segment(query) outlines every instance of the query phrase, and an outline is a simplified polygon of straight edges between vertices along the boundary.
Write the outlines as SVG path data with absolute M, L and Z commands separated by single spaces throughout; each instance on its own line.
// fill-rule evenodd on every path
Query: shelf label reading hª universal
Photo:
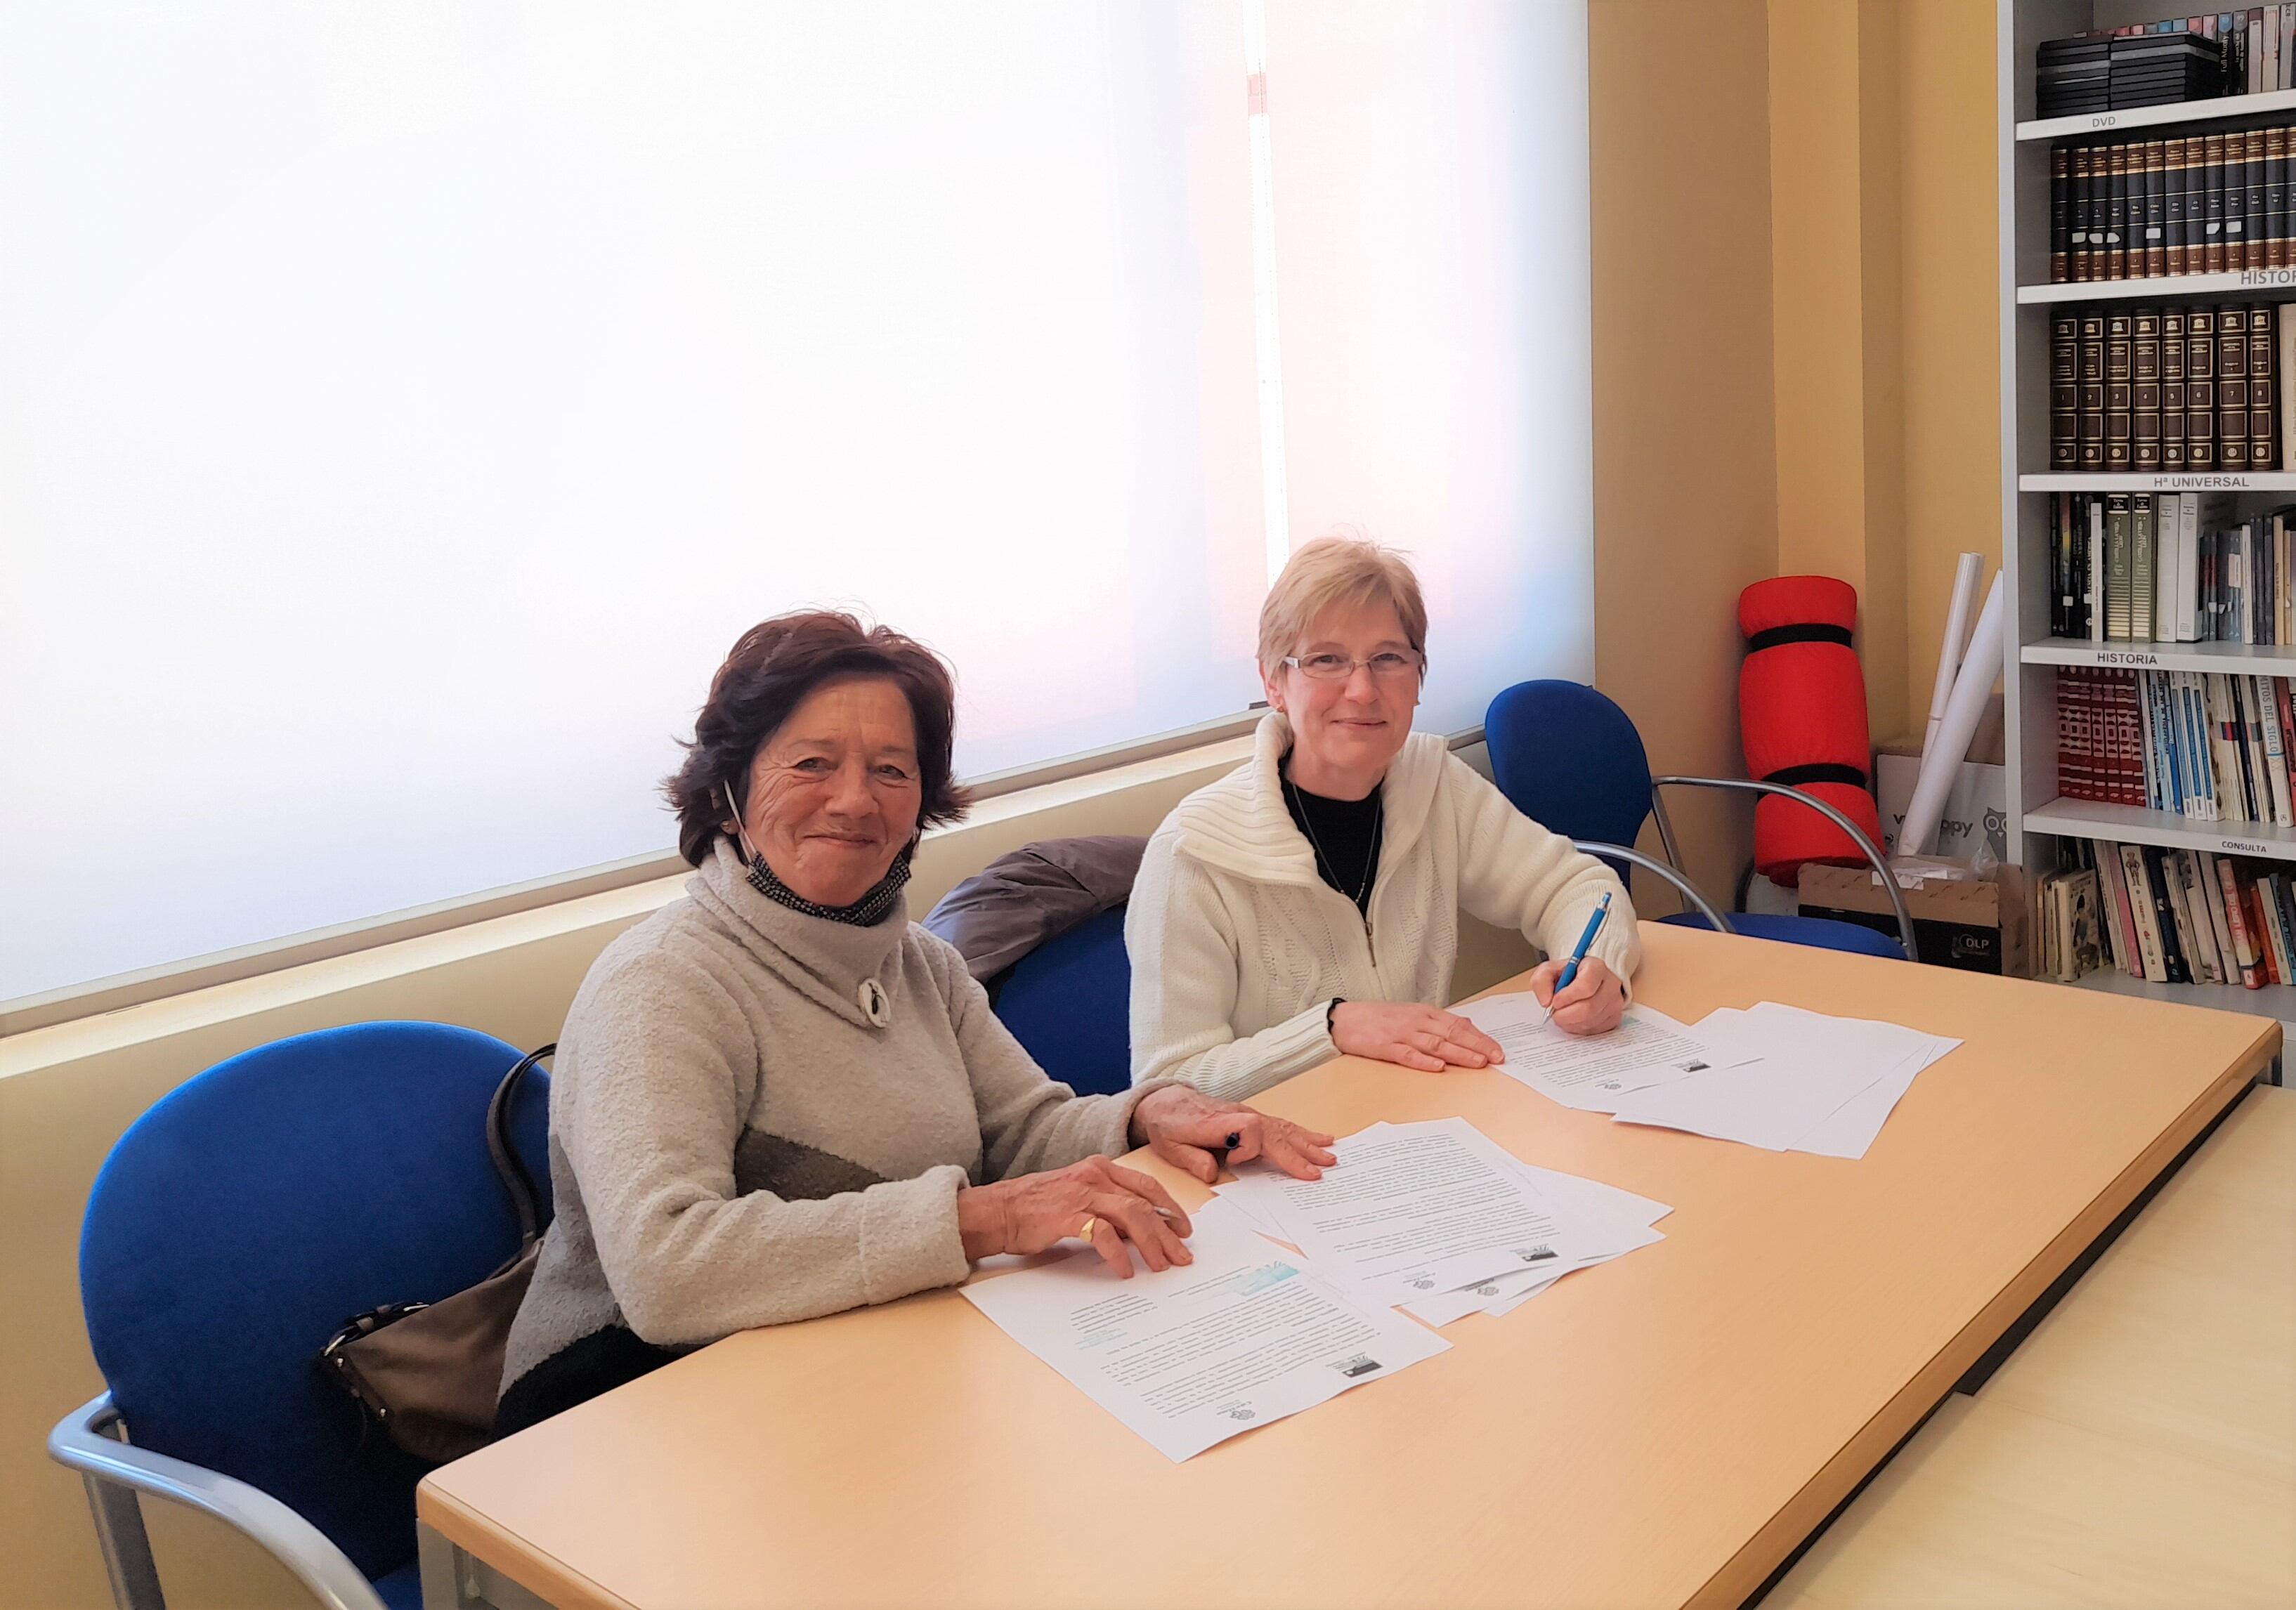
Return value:
M 2240 474 L 2217 473 L 2213 474 L 2159 474 L 2151 478 L 2152 489 L 2157 491 L 2193 490 L 2250 490 L 2252 485 L 2251 477 Z

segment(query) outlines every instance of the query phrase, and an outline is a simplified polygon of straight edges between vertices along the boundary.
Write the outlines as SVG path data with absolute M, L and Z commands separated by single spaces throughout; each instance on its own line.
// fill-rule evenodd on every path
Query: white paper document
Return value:
M 1589 1268 L 1666 1238 L 1651 1226 L 1673 1210 L 1666 1205 L 1597 1181 L 1518 1162 L 1517 1166 L 1579 1238 L 1581 1251 L 1567 1266 L 1544 1265 L 1500 1276 L 1458 1289 L 1431 1295 L 1406 1304 L 1405 1311 L 1428 1325 L 1443 1326 L 1476 1311 L 1503 1315 L 1575 1271 Z
M 1794 1149 L 1847 1158 L 1862 1157 L 1919 1072 L 1958 1046 L 1961 1042 L 1883 1022 L 1834 1017 L 1767 1001 L 1749 1009 L 1718 1009 L 1696 1026 L 1726 1064 L 1687 1078 L 1626 1092 L 1611 1107 L 1616 1121 L 1677 1129 L 1776 1150 Z
M 1579 1256 L 1582 1238 L 1562 1224 L 1513 1156 L 1462 1118 L 1400 1125 L 1376 1125 L 1333 1143 L 1337 1163 L 1316 1181 L 1297 1181 L 1267 1168 L 1250 1168 L 1218 1193 L 1241 1198 L 1279 1228 L 1329 1279 L 1353 1282 L 1374 1301 L 1400 1304 L 1540 1264 L 1567 1265 Z
M 1189 1244 L 1195 1263 L 1121 1279 L 1090 1249 L 964 1287 L 964 1295 L 991 1320 L 1174 1461 L 1447 1350 L 1449 1343 L 1410 1320 L 1317 1278 L 1300 1262 L 1221 1214 L 1196 1222 Z
M 1618 1027 L 1600 1035 L 1576 1035 L 1544 1019 L 1545 1009 L 1528 992 L 1487 997 L 1453 1009 L 1499 1043 L 1505 1056 L 1498 1069 L 1562 1104 L 1579 1109 L 1609 1112 L 1621 1093 L 1677 1079 L 1722 1065 L 1718 1051 L 1693 1029 L 1644 1005 L 1629 1007 Z

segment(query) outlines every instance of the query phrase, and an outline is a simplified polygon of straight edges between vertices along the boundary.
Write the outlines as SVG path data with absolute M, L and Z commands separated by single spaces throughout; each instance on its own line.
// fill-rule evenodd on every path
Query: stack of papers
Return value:
M 1301 1181 L 1259 1165 L 1219 1189 L 1218 1197 L 1262 1232 L 1296 1246 L 1323 1277 L 1354 1288 L 1365 1301 L 1398 1305 L 1425 1323 L 1440 1326 L 1474 1312 L 1505 1312 L 1572 1271 L 1587 1268 L 1663 1238 L 1651 1225 L 1670 1210 L 1666 1205 L 1603 1184 L 1523 1164 L 1462 1118 L 1398 1125 L 1380 1123 L 1333 1144 L 1338 1165 L 1317 1181 Z
M 1775 1150 L 1799 1150 L 1851 1159 L 1862 1157 L 1920 1071 L 1959 1046 L 1959 1041 L 1884 1022 L 1833 1017 L 1768 1001 L 1746 1009 L 1719 1009 L 1691 1026 L 1641 1005 L 1630 1008 L 1618 1030 L 1596 1036 L 1575 1036 L 1546 1021 L 1534 996 L 1520 993 L 1486 998 L 1456 1009 L 1500 1042 L 1507 1058 L 1497 1068 L 1567 1107 L 1610 1114 L 1619 1122 L 1671 1128 Z
M 1835 1017 L 1765 1001 L 1747 1010 L 1718 1009 L 1696 1026 L 1701 1037 L 1721 1049 L 1723 1065 L 1692 1077 L 1628 1092 L 1611 1109 L 1617 1121 L 1671 1128 L 1777 1150 L 1796 1150 L 1849 1159 L 1862 1158 L 1920 1071 L 1960 1046 L 1962 1042 L 1884 1022 Z
M 1299 1181 L 1257 1164 L 1193 1215 L 1192 1264 L 1121 1279 L 1087 1248 L 963 1288 L 977 1309 L 1174 1460 L 1448 1350 L 1434 1327 L 1478 1311 L 1505 1313 L 1569 1273 L 1664 1238 L 1652 1225 L 1670 1209 L 1636 1194 L 1521 1163 L 1462 1119 L 1372 1127 L 1334 1143 L 1338 1161 L 1318 1181 Z
M 1448 1342 L 1388 1309 L 1363 1304 L 1237 1224 L 1199 1219 L 1188 1243 L 1195 1262 L 1121 1280 L 1095 1252 L 1082 1248 L 1042 1265 L 968 1284 L 963 1293 L 978 1310 L 1174 1461 L 1447 1350 Z

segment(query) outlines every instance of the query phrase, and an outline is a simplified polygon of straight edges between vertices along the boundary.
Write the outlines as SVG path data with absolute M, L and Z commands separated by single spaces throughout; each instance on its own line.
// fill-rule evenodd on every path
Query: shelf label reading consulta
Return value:
M 2238 282 L 2242 288 L 2283 286 L 2296 284 L 2296 267 L 2278 267 L 2275 268 L 2249 269 L 2242 271 Z
M 2151 488 L 2155 491 L 2197 490 L 2248 490 L 2252 488 L 2251 478 L 2246 475 L 2226 473 L 2209 474 L 2159 474 L 2151 478 Z
M 2097 650 L 2093 652 L 2092 664 L 2098 666 L 2129 666 L 2159 667 L 2161 661 L 2158 653 L 2126 650 Z
M 2264 844 L 2226 838 L 2218 840 L 2218 853 L 2267 855 L 2271 853 L 2270 846 Z

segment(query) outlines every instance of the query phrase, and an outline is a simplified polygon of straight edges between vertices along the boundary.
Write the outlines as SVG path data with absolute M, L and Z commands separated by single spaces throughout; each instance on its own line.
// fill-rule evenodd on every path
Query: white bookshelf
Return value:
M 2104 136 L 2129 129 L 2267 118 L 2270 115 L 2296 111 L 2296 89 L 2046 119 L 2029 120 L 2016 123 L 2013 138 L 2019 143 L 2052 143 L 2059 140 Z M 2065 9 L 2095 12 L 2099 20 L 2067 31 L 2079 32 L 2087 26 L 2117 27 L 2177 14 L 2152 5 L 2130 6 L 2101 3 L 2070 6 Z M 2034 103 L 2030 72 L 2034 58 L 2029 46 L 2024 59 L 2030 71 L 2020 106 L 2030 110 Z M 2036 37 L 2034 45 L 2043 39 L 2066 36 L 2053 32 Z
M 2296 646 L 2253 646 L 2218 642 L 2093 642 L 2056 638 L 2022 644 L 2018 651 L 2023 664 L 2284 676 L 2296 675 Z
M 2016 290 L 2020 304 L 2055 304 L 2093 301 L 2155 301 L 2166 298 L 2191 298 L 2212 299 L 2256 292 L 2296 291 L 2296 266 L 2245 269 L 2228 273 L 2147 276 L 2119 280 L 2022 284 Z
M 2296 471 L 2049 472 L 2040 471 L 2018 475 L 2015 488 L 2026 492 L 2183 492 L 2296 493 Z M 2045 388 L 2041 399 L 2043 434 L 2038 445 L 2044 458 L 2047 451 Z M 2047 331 L 2040 328 L 2041 362 L 2046 362 Z M 2037 550 L 2036 559 L 2046 556 Z M 2040 579 L 2046 584 L 2046 570 Z
M 2240 127 L 2296 118 L 2296 90 L 2048 120 L 2034 119 L 2036 51 L 2042 41 L 2173 15 L 2169 0 L 1997 0 L 2003 454 L 2004 584 L 2010 605 L 2010 645 L 2005 659 L 2009 855 L 2028 865 L 2054 865 L 2056 838 L 2098 838 L 2296 862 L 2296 830 L 2194 821 L 2174 813 L 2057 797 L 2055 681 L 2060 667 L 2088 666 L 2296 676 L 2296 647 L 2254 648 L 2229 643 L 2079 642 L 2050 635 L 2047 558 L 2053 493 L 2207 491 L 2231 494 L 2241 516 L 2296 499 L 2296 471 L 2062 473 L 2049 470 L 2048 372 L 2051 310 L 2061 303 L 2139 303 L 2183 298 L 2296 301 L 2296 268 L 2056 285 L 2048 282 L 2049 152 L 2053 143 L 2179 126 Z M 2112 970 L 2083 978 L 2080 987 L 2273 1016 L 2296 1026 L 2296 986 L 2254 992 L 2215 985 L 2152 985 Z

